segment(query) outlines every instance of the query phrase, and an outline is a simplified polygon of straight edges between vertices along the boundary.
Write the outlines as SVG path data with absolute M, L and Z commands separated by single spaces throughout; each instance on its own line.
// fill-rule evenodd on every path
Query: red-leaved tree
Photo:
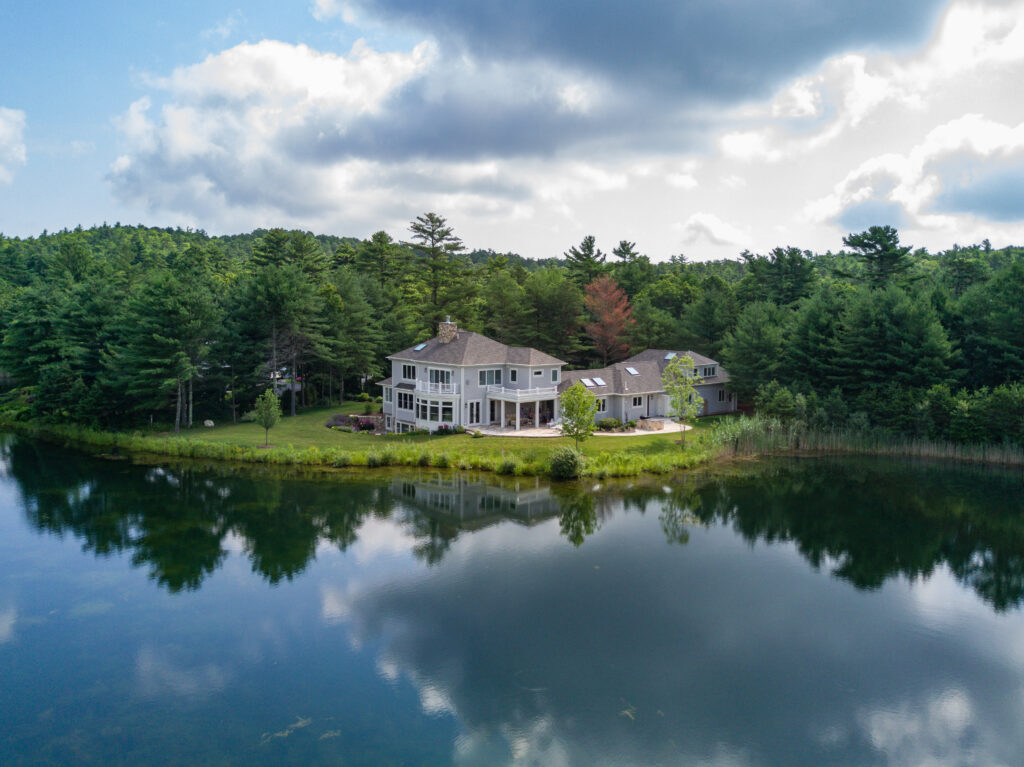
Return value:
M 602 275 L 586 286 L 585 305 L 595 320 L 586 326 L 586 332 L 594 342 L 596 349 L 603 357 L 603 365 L 607 366 L 609 359 L 616 361 L 625 357 L 630 347 L 626 340 L 627 333 L 635 321 L 632 317 L 632 309 L 627 296 L 615 280 L 607 275 Z

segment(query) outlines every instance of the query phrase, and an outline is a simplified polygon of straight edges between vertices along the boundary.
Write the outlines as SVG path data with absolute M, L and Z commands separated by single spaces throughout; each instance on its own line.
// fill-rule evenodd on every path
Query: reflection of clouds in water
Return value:
M 17 620 L 17 609 L 12 605 L 9 607 L 0 607 L 0 644 L 5 643 L 13 638 L 14 634 L 14 630 Z
M 340 588 L 326 585 L 321 585 L 321 616 L 324 622 L 329 625 L 345 622 L 351 614 L 352 594 L 351 594 L 354 584 L 350 583 L 344 590 Z
M 971 701 L 963 690 L 951 688 L 918 705 L 904 703 L 893 709 L 879 709 L 862 713 L 859 718 L 865 736 L 873 747 L 885 754 L 888 764 L 912 767 L 935 767 L 981 763 L 994 767 L 1001 762 L 992 761 L 995 752 L 984 746 L 992 743 L 995 734 L 983 728 L 983 723 L 976 721 Z
M 382 519 L 375 517 L 368 517 L 359 528 L 357 540 L 352 549 L 356 562 L 361 565 L 372 561 L 382 556 L 395 556 L 409 554 L 417 543 L 415 537 L 409 534 L 406 528 L 390 519 Z
M 907 600 L 911 609 L 937 634 L 951 631 L 962 637 L 969 637 L 975 651 L 997 662 L 1017 666 L 1024 664 L 1024 611 L 1018 610 L 995 614 L 988 605 L 978 599 L 975 594 L 962 586 L 950 572 L 947 566 L 942 565 L 928 578 L 918 580 L 909 585 Z
M 158 650 L 148 647 L 142 647 L 136 657 L 136 675 L 140 694 L 146 697 L 159 697 L 169 693 L 183 697 L 194 698 L 204 697 L 223 690 L 226 686 L 230 677 L 229 673 L 215 664 L 210 663 L 192 668 L 176 663 Z

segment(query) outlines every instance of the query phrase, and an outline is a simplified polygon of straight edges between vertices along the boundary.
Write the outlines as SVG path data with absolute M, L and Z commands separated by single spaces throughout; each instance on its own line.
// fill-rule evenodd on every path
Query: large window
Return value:
M 502 369 L 492 369 L 490 370 L 483 370 L 479 371 L 479 386 L 496 385 L 502 385 Z
M 453 422 L 453 403 L 449 401 L 441 402 L 441 421 L 444 422 L 449 423 Z
M 632 399 L 632 405 L 634 408 L 642 406 L 643 400 L 642 396 L 633 396 Z
M 469 405 L 469 424 L 476 424 L 480 423 L 481 417 L 481 406 L 480 402 L 471 402 Z
M 399 409 L 412 410 L 414 406 L 414 398 L 412 393 L 399 391 L 397 399 L 397 405 Z
M 408 380 L 415 380 L 416 376 L 416 366 L 414 365 L 402 364 L 402 378 Z
M 451 381 L 451 370 L 433 369 L 429 369 L 428 374 L 429 382 L 433 384 L 443 384 L 450 385 Z

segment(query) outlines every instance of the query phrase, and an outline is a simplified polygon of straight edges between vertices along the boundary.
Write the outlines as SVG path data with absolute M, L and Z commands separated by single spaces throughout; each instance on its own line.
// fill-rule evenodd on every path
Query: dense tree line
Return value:
M 200 231 L 109 225 L 21 239 L 0 237 L 0 365 L 15 393 L 8 398 L 35 416 L 65 418 L 107 426 L 126 426 L 150 420 L 186 427 L 205 418 L 220 420 L 246 412 L 272 377 L 303 380 L 301 394 L 286 396 L 285 410 L 333 401 L 386 373 L 386 355 L 433 335 L 438 320 L 449 315 L 463 326 L 510 344 L 536 346 L 578 367 L 608 364 L 647 347 L 690 349 L 722 361 L 742 402 L 767 394 L 834 420 L 854 417 L 888 428 L 967 436 L 963 412 L 990 413 L 979 401 L 1024 379 L 1024 328 L 1018 319 L 1024 300 L 1024 249 L 993 249 L 988 242 L 934 254 L 902 244 L 890 226 L 848 235 L 838 253 L 815 254 L 792 246 L 717 262 L 689 262 L 683 254 L 655 264 L 632 241 L 622 240 L 606 254 L 591 235 L 565 247 L 561 256 L 538 261 L 492 251 L 469 251 L 444 217 L 428 212 L 411 221 L 406 242 L 381 231 L 364 240 L 274 229 L 217 238 Z

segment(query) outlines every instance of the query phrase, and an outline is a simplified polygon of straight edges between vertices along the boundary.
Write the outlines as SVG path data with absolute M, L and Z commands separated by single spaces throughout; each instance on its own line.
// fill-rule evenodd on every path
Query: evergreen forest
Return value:
M 562 254 L 541 261 L 489 250 L 469 251 L 445 217 L 429 212 L 411 221 L 403 241 L 381 231 L 364 240 L 275 229 L 212 237 L 201 231 L 111 224 L 20 239 L 0 236 L 0 359 L 8 416 L 80 423 L 116 430 L 151 424 L 180 431 L 206 420 L 235 420 L 248 411 L 272 381 L 302 380 L 301 391 L 283 396 L 285 414 L 364 393 L 377 396 L 373 382 L 388 374 L 386 355 L 434 335 L 443 317 L 508 344 L 537 347 L 577 367 L 604 366 L 645 348 L 688 349 L 721 361 L 742 404 L 817 427 L 858 426 L 940 440 L 1024 444 L 1024 247 L 993 248 L 988 241 L 934 253 L 904 244 L 893 227 L 878 226 L 844 237 L 835 252 L 815 253 L 790 245 L 721 261 L 691 261 L 681 254 L 655 264 L 632 241 L 622 240 L 605 253 L 592 236 L 552 248 Z

